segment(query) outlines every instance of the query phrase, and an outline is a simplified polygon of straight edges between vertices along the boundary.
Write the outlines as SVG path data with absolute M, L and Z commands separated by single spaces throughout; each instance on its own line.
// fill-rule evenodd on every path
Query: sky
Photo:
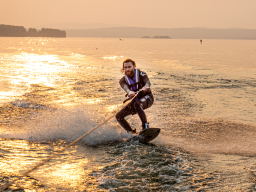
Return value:
M 26 27 L 45 26 L 49 24 L 68 23 L 82 24 L 95 23 L 113 24 L 117 26 L 145 27 L 150 28 L 188 28 L 193 27 L 216 28 L 239 28 L 256 29 L 256 0 L 0 0 L 0 24 L 16 25 Z

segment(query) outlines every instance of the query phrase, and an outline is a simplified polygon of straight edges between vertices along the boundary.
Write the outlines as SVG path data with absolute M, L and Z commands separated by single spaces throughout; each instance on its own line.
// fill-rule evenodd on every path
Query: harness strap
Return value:
M 139 84 L 140 83 L 134 83 L 130 85 L 127 86 L 130 88 Z
M 135 73 L 133 77 L 131 78 L 127 76 L 125 76 L 125 80 L 128 86 L 131 90 L 136 91 L 139 89 L 139 84 L 140 80 L 139 76 L 140 77 L 139 73 L 139 69 L 136 68 L 134 71 L 135 71 Z

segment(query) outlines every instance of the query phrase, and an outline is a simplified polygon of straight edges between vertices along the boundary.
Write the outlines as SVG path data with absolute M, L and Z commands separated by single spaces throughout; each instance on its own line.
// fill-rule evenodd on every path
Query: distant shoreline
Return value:
M 27 30 L 22 26 L 18 26 L 10 25 L 0 24 L 0 37 L 58 37 L 65 38 L 66 36 L 66 31 L 57 29 L 45 28 L 40 29 L 42 30 L 38 30 L 34 28 L 30 28 Z
M 30 28 L 27 30 L 22 26 L 4 25 L 0 23 L 0 37 L 84 37 L 107 38 L 129 38 L 162 39 L 231 39 L 252 40 L 256 40 L 256 29 L 227 29 L 191 28 L 154 28 L 132 27 L 112 27 L 108 28 L 86 29 L 65 29 L 63 30 L 47 28 L 42 28 L 40 31 L 34 28 Z
M 156 36 L 152 37 L 146 36 L 141 37 L 143 38 L 147 38 L 160 39 L 173 39 L 168 36 Z
M 249 40 L 247 41 L 252 40 L 256 41 L 256 37 L 255 39 L 248 39 L 250 38 L 246 39 L 247 38 L 239 39 L 240 38 L 233 39 L 229 39 L 221 38 L 223 39 L 208 38 L 210 39 L 205 38 L 204 40 L 203 38 L 203 43 L 206 40 Z M 74 37 L 71 36 L 67 37 L 64 38 L 91 38 L 100 39 L 98 38 L 103 39 L 118 39 L 118 40 L 121 38 L 113 37 Z M 190 40 L 195 40 L 199 41 L 201 39 L 191 38 L 178 38 L 164 39 L 160 39 L 159 37 L 159 40 L 187 40 L 185 39 Z M 0 38 L 43 38 L 41 37 L 33 37 L 25 36 L 21 37 L 15 36 L 0 36 Z M 129 39 L 142 39 L 155 40 L 158 38 L 149 38 L 133 37 L 125 37 L 127 38 L 122 38 L 122 40 Z M 61 37 L 42 37 L 45 38 L 63 38 Z
M 164 28 L 153 28 L 131 27 L 115 27 L 111 28 L 87 29 L 64 29 L 67 33 L 67 37 L 88 37 L 111 38 L 141 38 L 145 36 L 149 37 L 153 37 L 158 35 L 164 36 L 168 36 L 172 39 L 256 39 L 256 29 L 218 29 L 196 28 L 172 28 L 168 29 Z

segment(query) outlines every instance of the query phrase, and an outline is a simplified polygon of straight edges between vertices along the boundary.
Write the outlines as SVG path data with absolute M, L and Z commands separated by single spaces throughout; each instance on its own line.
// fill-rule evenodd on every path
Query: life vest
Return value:
M 140 73 L 139 69 L 135 68 L 134 72 L 135 72 L 133 77 L 131 78 L 125 75 L 125 80 L 131 90 L 135 92 L 139 90 L 141 88 L 140 85 Z

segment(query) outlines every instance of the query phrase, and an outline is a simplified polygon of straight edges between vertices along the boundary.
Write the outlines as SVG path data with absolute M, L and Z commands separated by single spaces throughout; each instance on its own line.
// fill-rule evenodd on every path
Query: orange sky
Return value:
M 138 27 L 167 28 L 192 27 L 228 28 L 245 28 L 256 29 L 256 0 L 1 0 L 0 7 L 0 24 L 18 25 L 28 27 L 42 26 L 54 23 L 102 23 Z

